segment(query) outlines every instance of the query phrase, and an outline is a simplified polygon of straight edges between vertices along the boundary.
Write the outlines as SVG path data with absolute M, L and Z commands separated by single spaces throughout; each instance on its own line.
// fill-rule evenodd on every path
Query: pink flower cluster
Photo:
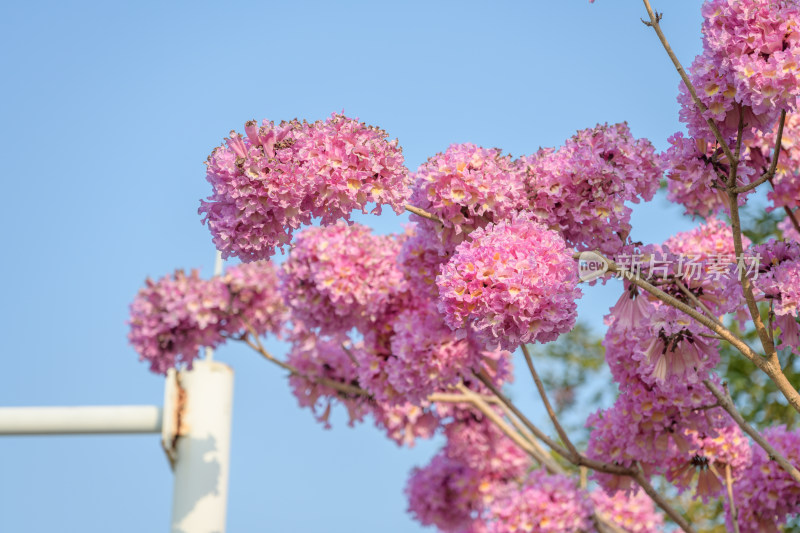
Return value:
M 724 255 L 728 256 L 735 255 L 735 251 L 731 227 L 726 223 L 714 217 L 710 217 L 704 223 L 689 231 L 678 233 L 664 241 L 664 247 L 668 248 L 671 253 L 696 256 L 698 261 L 704 261 L 713 256 Z M 747 237 L 743 236 L 743 245 L 746 249 L 752 243 Z
M 409 503 L 409 511 L 422 525 L 432 525 L 445 532 L 469 531 L 474 525 L 482 508 L 483 500 L 481 481 L 477 473 L 462 462 L 450 458 L 440 451 L 426 467 L 413 469 L 405 490 Z
M 575 300 L 582 295 L 577 283 L 576 267 L 571 252 L 558 234 L 524 216 L 519 216 L 511 220 L 492 224 L 473 232 L 470 239 L 459 245 L 454 256 L 443 268 L 437 280 L 440 296 L 440 310 L 444 313 L 447 324 L 453 329 L 465 331 L 472 325 L 483 341 L 513 350 L 521 343 L 553 340 L 573 327 L 576 315 Z
M 687 434 L 688 430 L 709 431 L 712 423 L 707 412 L 701 408 L 713 405 L 715 400 L 702 384 L 684 385 L 669 383 L 657 389 L 639 381 L 625 384 L 612 408 L 599 411 L 588 418 L 586 426 L 592 428 L 587 451 L 589 457 L 621 466 L 630 467 L 637 461 L 648 475 L 664 473 L 670 457 L 691 458 Z M 610 474 L 596 473 L 595 477 L 605 489 L 611 492 L 630 488 L 630 479 Z
M 409 194 L 408 175 L 397 140 L 388 142 L 386 132 L 334 113 L 328 120 L 312 123 L 284 122 L 277 126 L 265 120 L 260 128 L 254 120 L 245 124 L 245 137 L 234 132 L 208 157 L 206 179 L 212 184 L 213 192 L 207 201 L 201 201 L 200 212 L 212 233 L 215 245 L 225 257 L 236 256 L 245 261 L 265 259 L 290 242 L 293 230 L 311 222 L 312 217 L 321 217 L 323 225 L 341 219 L 349 219 L 350 212 L 357 209 L 366 212 L 368 202 L 377 203 L 374 212 L 380 213 L 381 205 L 389 205 L 398 213 L 403 212 L 405 201 Z
M 162 373 L 181 364 L 191 365 L 201 347 L 214 347 L 224 342 L 227 336 L 247 332 L 251 328 L 259 334 L 271 333 L 280 334 L 288 313 L 277 290 L 277 275 L 272 264 L 267 261 L 230 267 L 222 278 L 201 279 L 196 269 L 187 276 L 181 269 L 156 281 L 149 279 L 131 304 L 128 339 L 142 360 L 148 361 L 152 372 Z
M 595 508 L 595 512 L 600 516 L 611 521 L 629 533 L 661 533 L 664 523 L 664 517 L 656 511 L 653 500 L 642 491 L 637 491 L 631 494 L 621 491 L 610 495 L 599 489 L 591 492 L 590 496 Z
M 289 319 L 289 312 L 279 291 L 279 276 L 272 262 L 259 261 L 250 263 L 243 263 L 228 267 L 219 279 L 227 288 L 229 295 L 226 319 L 226 331 L 230 334 L 252 330 L 260 336 L 267 333 L 280 334 L 284 325 Z M 216 283 L 218 279 L 212 279 L 211 283 Z
M 330 226 L 307 228 L 297 235 L 288 259 L 283 265 L 281 274 L 283 294 L 295 317 L 311 328 L 319 328 L 325 333 L 345 332 L 354 327 L 365 333 L 376 324 L 390 304 L 394 303 L 405 291 L 404 278 L 395 261 L 401 245 L 395 237 L 372 235 L 368 227 L 357 224 L 348 225 L 341 222 Z
M 369 411 L 368 407 L 361 396 L 342 393 L 330 386 L 317 381 L 322 378 L 343 384 L 358 385 L 356 369 L 345 350 L 350 343 L 348 339 L 342 335 L 328 338 L 321 338 L 310 331 L 297 320 L 290 335 L 291 346 L 286 362 L 301 373 L 289 376 L 289 383 L 293 394 L 297 399 L 300 407 L 309 407 L 317 420 L 323 423 L 326 428 L 331 428 L 329 420 L 334 403 L 340 403 L 347 409 L 350 426 L 362 420 Z
M 794 209 L 800 206 L 800 115 L 796 114 L 786 115 L 781 142 L 778 152 L 778 159 L 775 176 L 772 180 L 773 189 L 768 194 L 768 198 L 773 202 L 769 209 L 779 209 L 785 207 Z M 772 162 L 777 138 L 777 126 L 768 132 L 759 132 L 749 144 L 749 156 L 755 166 L 763 173 L 767 172 Z
M 470 409 L 454 408 L 444 427 L 444 433 L 447 439 L 445 454 L 452 459 L 460 461 L 480 474 L 484 482 L 503 483 L 521 478 L 531 465 L 530 458 L 493 423 L 488 418 Z M 440 416 L 444 414 L 441 409 Z
M 309 408 L 317 420 L 329 428 L 333 405 L 338 403 L 344 406 L 348 412 L 350 425 L 363 421 L 367 414 L 372 414 L 376 425 L 386 432 L 387 436 L 399 445 L 413 446 L 416 438 L 430 438 L 439 426 L 439 419 L 426 402 L 415 405 L 408 402 L 392 404 L 376 401 L 359 393 L 344 392 L 327 383 L 320 382 L 320 378 L 355 388 L 361 387 L 358 368 L 351 355 L 361 348 L 353 344 L 345 334 L 339 334 L 328 337 L 318 335 L 309 330 L 297 320 L 291 335 L 292 344 L 286 362 L 301 373 L 290 376 L 289 382 L 300 406 Z
M 412 403 L 418 403 L 435 391 L 445 389 L 457 383 L 462 375 L 480 367 L 483 356 L 480 346 L 469 338 L 457 338 L 453 331 L 446 325 L 434 302 L 426 299 L 416 307 L 405 309 L 396 316 L 392 322 L 393 335 L 390 342 L 392 356 L 385 364 L 389 382 L 397 393 Z
M 569 531 L 592 531 L 591 515 L 593 510 L 591 500 L 578 488 L 574 479 L 560 474 L 549 474 L 543 470 L 533 470 L 522 482 L 521 486 L 509 485 L 496 496 L 488 510 L 488 532 L 493 533 L 506 533 L 510 531 L 521 531 L 533 533 L 559 533 Z
M 724 189 L 726 185 L 717 173 L 724 177 L 728 175 L 729 165 L 723 154 L 721 149 L 701 138 L 687 138 L 679 131 L 669 138 L 670 147 L 659 156 L 661 164 L 666 170 L 668 193 L 668 200 L 684 205 L 686 214 L 705 216 L 717 214 L 728 210 L 728 197 Z M 739 166 L 737 172 L 737 185 L 745 185 L 757 176 L 752 165 L 746 163 Z M 749 192 L 739 195 L 739 206 L 743 205 Z
M 708 109 L 702 115 L 692 100 L 684 84 L 680 85 L 681 120 L 686 123 L 691 137 L 713 139 L 706 118 L 717 122 L 726 141 L 735 139 L 740 117 L 745 125 L 745 138 L 751 137 L 755 131 L 771 128 L 781 109 L 796 110 L 796 100 L 800 90 L 798 83 L 798 63 L 800 59 L 800 34 L 796 30 L 800 17 L 800 8 L 796 3 L 770 0 L 712 0 L 705 3 L 702 9 L 703 17 L 704 51 L 695 60 L 688 71 L 699 98 Z
M 514 484 L 523 477 L 531 465 L 529 457 L 522 451 L 482 414 L 456 404 L 436 407 L 445 424 L 446 445 L 427 466 L 413 471 L 406 488 L 406 493 L 409 499 L 409 511 L 424 525 L 435 525 L 442 531 L 460 533 L 486 531 L 487 508 L 507 484 Z
M 599 250 L 605 253 L 615 253 L 626 241 L 631 229 L 630 222 L 631 210 L 625 202 L 637 203 L 642 199 L 650 201 L 658 188 L 662 170 L 652 145 L 647 139 L 634 139 L 626 123 L 606 124 L 579 131 L 558 150 L 543 149 L 532 156 L 521 158 L 521 164 L 526 174 L 530 204 L 534 214 L 549 226 L 560 230 L 568 243 L 575 248 Z
M 446 251 L 439 238 L 434 232 L 418 224 L 413 224 L 407 228 L 407 237 L 403 242 L 398 259 L 399 264 L 409 284 L 409 290 L 434 299 L 438 297 L 438 288 L 435 281 L 443 264 L 452 256 L 452 251 Z
M 800 244 L 796 241 L 784 242 L 772 240 L 752 248 L 752 253 L 761 256 L 761 270 L 758 277 L 754 282 L 755 287 L 760 290 L 763 297 L 769 302 L 776 317 L 775 325 L 781 329 L 779 337 L 781 343 L 779 347 L 792 349 L 796 353 L 800 353 L 800 326 L 796 320 L 800 306 Z
M 741 476 L 743 469 L 751 463 L 751 448 L 741 429 L 728 417 L 724 426 L 711 428 L 710 431 L 687 430 L 686 435 L 689 444 L 688 453 L 677 454 L 668 459 L 669 465 L 665 476 L 682 491 L 690 487 L 697 476 L 695 494 L 707 504 L 709 499 L 723 496 L 725 488 L 726 469 L 730 469 L 732 479 L 737 479 Z
M 739 525 L 741 533 L 761 533 L 767 531 L 777 531 L 776 525 L 785 523 L 787 516 L 800 514 L 800 486 L 759 446 L 754 446 L 750 464 L 742 471 L 740 479 L 734 483 L 734 498 L 739 514 Z M 766 428 L 762 434 L 767 441 L 795 467 L 800 468 L 800 434 L 798 430 L 791 431 L 782 426 Z
M 413 175 L 413 190 L 410 203 L 433 214 L 441 220 L 442 224 L 414 215 L 410 218 L 427 231 L 436 233 L 446 250 L 452 251 L 453 247 L 463 241 L 468 233 L 489 223 L 505 219 L 525 206 L 525 190 L 522 176 L 516 163 L 507 155 L 503 155 L 499 149 L 487 149 L 471 144 L 453 144 L 446 151 L 429 158 Z
M 796 2 L 768 0 L 711 0 L 702 6 L 704 43 L 705 51 L 715 60 L 715 64 L 723 71 L 736 92 L 737 102 L 752 109 L 755 114 L 760 115 L 775 109 L 786 109 L 792 112 L 796 107 L 796 99 L 800 91 L 798 84 L 800 56 L 800 33 L 797 28 L 800 21 L 800 7 Z

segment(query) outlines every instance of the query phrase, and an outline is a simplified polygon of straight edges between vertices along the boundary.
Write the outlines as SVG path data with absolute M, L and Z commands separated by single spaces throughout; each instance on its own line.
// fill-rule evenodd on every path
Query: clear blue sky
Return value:
M 0 139 L 2 143 L 3 251 L 0 257 L 2 359 L 0 405 L 160 404 L 164 380 L 149 373 L 126 342 L 128 305 L 146 276 L 160 277 L 178 267 L 199 267 L 209 276 L 214 254 L 209 235 L 196 213 L 200 198 L 209 193 L 202 162 L 227 133 L 250 119 L 321 118 L 340 110 L 382 127 L 401 141 L 410 169 L 454 142 L 471 142 L 520 154 L 559 144 L 577 129 L 627 119 L 635 135 L 649 137 L 660 149 L 677 129 L 677 77 L 653 34 L 638 19 L 645 14 L 640 2 L 570 0 L 554 2 L 184 2 L 95 3 L 8 2 L 0 13 Z M 328 432 L 295 405 L 283 374 L 240 347 L 224 347 L 217 356 L 237 370 L 229 514 L 229 532 L 410 532 L 422 529 L 407 516 L 402 491 L 409 468 L 426 462 L 440 443 L 425 441 L 412 450 L 400 449 L 367 424 L 350 430 L 339 415 Z M 120 437 L 0 438 L 0 532 L 156 532 L 168 528 L 172 477 L 156 436 Z M 662 25 L 687 66 L 700 48 L 700 1 L 657 1 L 666 14 Z M 637 211 L 634 238 L 658 242 L 690 223 L 661 199 Z M 589 288 L 581 306 L 586 320 L 597 325 L 618 288 Z M 382 232 L 398 230 L 405 217 L 360 218 Z M 519 384 L 514 396 L 535 410 L 528 385 Z

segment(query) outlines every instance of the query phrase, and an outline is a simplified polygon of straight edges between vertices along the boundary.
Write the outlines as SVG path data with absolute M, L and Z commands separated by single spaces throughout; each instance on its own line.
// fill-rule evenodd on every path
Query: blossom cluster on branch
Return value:
M 673 134 L 660 154 L 648 139 L 634 137 L 627 123 L 601 124 L 578 131 L 559 147 L 547 147 L 515 159 L 498 148 L 455 143 L 408 172 L 399 145 L 382 130 L 336 114 L 323 121 L 247 122 L 242 135 L 234 132 L 208 157 L 206 177 L 213 189 L 199 209 L 221 255 L 244 261 L 211 280 L 178 271 L 157 281 L 148 280 L 131 305 L 130 342 L 155 373 L 193 362 L 201 347 L 215 347 L 229 339 L 242 340 L 290 373 L 289 384 L 298 402 L 328 428 L 334 406 L 342 405 L 352 426 L 370 416 L 378 428 L 401 446 L 441 433 L 446 444 L 427 466 L 413 470 L 406 489 L 410 513 L 420 522 L 451 533 L 605 531 L 610 527 L 634 533 L 663 530 L 664 520 L 656 505 L 688 532 L 692 525 L 653 488 L 655 480 L 706 504 L 723 499 L 729 526 L 737 531 L 768 531 L 800 512 L 800 431 L 774 425 L 759 433 L 722 396 L 729 344 L 773 381 L 788 403 L 800 411 L 800 395 L 784 374 L 800 351 L 800 118 L 795 114 L 800 90 L 800 5 L 786 0 L 709 0 L 703 4 L 703 50 L 685 74 L 677 97 L 686 131 Z M 596 279 L 622 278 L 622 295 L 606 316 L 602 347 L 617 393 L 613 404 L 593 412 L 586 421 L 588 443 L 584 454 L 577 450 L 554 413 L 525 344 L 554 342 L 575 327 L 581 279 L 576 260 L 588 253 L 606 268 Z M 676 234 L 659 244 L 632 240 L 631 204 L 652 200 L 665 176 L 667 198 L 701 221 L 693 230 Z M 560 441 L 552 441 L 513 406 L 501 389 L 513 380 L 512 353 L 520 346 Z M 743 235 L 740 208 L 756 197 L 787 216 L 766 238 Z M 380 213 L 383 206 L 410 213 L 411 224 L 398 234 L 379 235 L 349 219 L 353 211 Z M 284 336 L 290 346 L 284 361 L 267 354 L 258 337 L 267 333 Z M 572 465 L 594 470 L 588 485 L 539 447 L 544 443 Z M 652 269 L 643 275 L 626 268 L 622 257 L 648 258 Z M 659 26 L 660 17 L 645 0 L 650 22 L 678 66 Z M 705 275 L 687 276 L 682 271 L 686 257 Z M 288 246 L 288 257 L 277 267 L 268 259 Z M 758 259 L 742 269 L 745 255 Z

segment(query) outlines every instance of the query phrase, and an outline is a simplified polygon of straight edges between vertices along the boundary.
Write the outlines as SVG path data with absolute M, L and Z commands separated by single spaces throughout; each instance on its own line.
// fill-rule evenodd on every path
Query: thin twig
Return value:
M 788 206 L 784 206 L 784 209 L 793 225 L 795 230 L 799 233 L 800 233 L 800 222 L 797 218 L 794 212 Z
M 720 146 L 731 164 L 735 161 L 734 155 L 723 138 L 714 120 L 704 117 L 708 109 L 699 98 L 692 83 L 677 57 L 671 48 L 659 24 L 661 16 L 656 14 L 651 7 L 649 0 L 643 0 L 651 22 L 647 25 L 652 27 L 655 31 L 664 48 L 687 88 L 695 104 L 705 119 Z
M 730 463 L 725 463 L 725 478 L 730 511 L 731 521 L 734 528 L 734 533 L 740 533 L 738 521 L 738 511 L 735 502 L 733 492 L 733 482 L 731 472 Z
M 620 269 L 615 262 L 602 256 L 598 251 L 593 252 L 605 260 L 608 266 L 607 272 L 620 273 L 631 283 L 645 290 L 663 302 L 681 311 L 719 335 L 737 349 L 767 375 L 775 384 L 793 408 L 800 413 L 800 394 L 788 380 L 782 370 L 777 357 L 764 358 L 728 329 L 718 324 L 695 309 L 628 271 Z M 574 258 L 579 259 L 580 254 L 575 254 Z
M 635 472 L 631 469 L 614 464 L 610 464 L 592 459 L 580 454 L 575 457 L 569 452 L 548 436 L 536 426 L 494 385 L 490 379 L 481 373 L 475 373 L 476 377 L 494 393 L 522 422 L 534 435 L 554 451 L 576 466 L 586 466 L 597 471 L 619 475 L 631 475 Z
M 559 421 L 554 409 L 552 407 L 543 384 L 538 374 L 535 369 L 532 358 L 526 344 L 522 344 L 521 348 L 531 375 L 535 383 L 540 396 L 547 412 L 558 434 L 572 456 L 572 460 L 577 460 L 581 454 L 577 450 Z
M 546 453 L 537 443 L 531 442 L 524 438 L 521 433 L 513 430 L 504 419 L 485 402 L 482 397 L 462 384 L 457 386 L 463 395 L 472 399 L 473 405 L 501 430 L 507 436 L 524 451 L 550 472 L 564 474 L 565 470 Z M 625 530 L 616 525 L 609 519 L 600 515 L 595 510 L 592 517 L 600 532 L 607 531 L 611 533 L 625 533 Z
M 675 509 L 656 491 L 647 478 L 640 469 L 634 476 L 634 479 L 658 506 L 675 522 L 687 533 L 696 533 L 696 531 L 682 515 Z
M 543 450 L 537 449 L 520 434 L 516 431 L 495 411 L 478 395 L 462 384 L 458 384 L 457 388 L 477 409 L 500 429 L 518 446 L 526 452 L 540 464 L 552 472 L 558 472 L 559 467 L 554 466 L 554 462 L 546 453 L 542 453 Z
M 248 338 L 244 338 L 243 341 L 249 346 L 262 355 L 265 359 L 289 372 L 291 374 L 305 379 L 313 383 L 329 387 L 339 392 L 352 396 L 361 396 L 369 399 L 372 395 L 367 391 L 359 387 L 321 376 L 311 376 L 300 371 L 291 365 L 276 358 L 264 349 L 260 342 L 254 343 Z
M 789 474 L 796 483 L 800 484 L 800 471 L 793 465 L 771 445 L 764 439 L 762 435 L 747 422 L 738 411 L 729 395 L 721 390 L 709 380 L 703 380 L 705 385 L 718 401 L 720 405 L 733 419 L 741 428 L 745 432 L 757 443 L 761 446 L 771 459 L 777 462 L 779 466 Z
M 405 207 L 406 210 L 412 213 L 427 219 L 437 222 L 442 223 L 441 219 L 435 215 L 423 209 L 417 207 L 410 204 L 406 204 Z
M 712 311 L 691 292 L 680 280 L 676 278 L 675 283 L 682 292 L 711 319 L 721 326 L 723 326 L 722 322 L 714 315 Z

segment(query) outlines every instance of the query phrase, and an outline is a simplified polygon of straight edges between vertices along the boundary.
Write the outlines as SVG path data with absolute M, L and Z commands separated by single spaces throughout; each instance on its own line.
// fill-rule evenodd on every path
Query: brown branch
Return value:
M 289 372 L 290 374 L 307 379 L 313 383 L 329 387 L 339 392 L 353 396 L 361 396 L 369 399 L 372 395 L 367 391 L 359 387 L 320 376 L 311 376 L 300 371 L 291 365 L 274 357 L 265 350 L 259 341 L 255 344 L 248 338 L 241 339 L 249 346 L 262 355 L 265 359 Z
M 540 396 L 547 412 L 559 436 L 571 455 L 572 460 L 578 460 L 580 454 L 561 425 L 555 412 L 548 398 L 543 384 L 538 374 L 535 369 L 532 358 L 526 344 L 522 344 L 521 348 L 531 375 L 535 383 Z
M 427 211 L 417 207 L 410 204 L 406 204 L 405 207 L 406 210 L 412 213 L 427 219 L 437 222 L 442 223 L 441 219 L 437 216 Z
M 746 275 L 740 275 L 740 282 L 748 309 L 759 336 L 763 348 L 768 358 L 778 358 L 775 349 L 774 344 L 770 338 L 762 319 L 756 302 L 751 281 Z M 729 206 L 732 232 L 734 244 L 735 256 L 740 259 L 743 255 L 743 247 L 741 225 L 738 202 L 738 195 L 731 189 L 728 190 Z
M 486 402 L 479 395 L 462 384 L 458 384 L 456 388 L 460 391 L 462 395 L 469 399 L 470 403 L 499 428 L 519 447 L 552 473 L 563 473 L 563 469 L 549 457 L 543 449 L 535 447 L 517 431 L 516 431 Z
M 666 501 L 654 488 L 643 473 L 640 468 L 633 477 L 634 479 L 657 505 L 676 523 L 687 533 L 696 533 L 696 531 L 683 516 Z
M 476 377 L 488 387 L 500 400 L 504 404 L 511 410 L 534 435 L 554 451 L 576 466 L 585 466 L 601 472 L 619 475 L 632 475 L 634 471 L 628 468 L 591 459 L 583 455 L 579 454 L 575 457 L 569 452 L 548 436 L 536 426 L 493 384 L 489 378 L 480 373 L 475 373 Z
M 800 233 L 800 223 L 797 218 L 795 214 L 788 206 L 784 206 L 784 209 L 792 224 L 797 232 Z
M 731 472 L 730 464 L 726 463 L 725 466 L 725 478 L 730 510 L 731 519 L 734 529 L 734 533 L 740 533 L 740 530 L 738 522 L 738 511 L 735 502 L 733 492 L 733 482 Z
M 742 429 L 746 433 L 756 442 L 761 446 L 771 459 L 777 462 L 779 466 L 789 474 L 796 483 L 800 484 L 800 471 L 793 465 L 771 445 L 764 439 L 762 435 L 747 422 L 738 411 L 729 395 L 718 388 L 709 380 L 704 380 L 705 385 L 718 401 L 720 405 Z
M 553 460 L 537 443 L 523 438 L 522 432 L 514 431 L 502 417 L 488 405 L 482 397 L 462 384 L 457 386 L 463 395 L 472 399 L 472 404 L 518 446 L 551 473 L 565 474 L 563 467 Z M 616 525 L 609 519 L 593 512 L 593 520 L 601 532 L 607 531 L 611 533 L 625 533 L 625 530 Z
M 557 453 L 563 457 L 570 459 L 570 453 L 562 447 L 548 436 L 528 419 L 500 390 L 499 391 L 493 382 L 482 373 L 475 373 L 476 377 L 490 389 L 493 393 L 517 418 L 540 440 Z
M 649 16 L 650 21 L 647 25 L 652 27 L 655 31 L 664 48 L 687 88 L 695 104 L 705 119 L 716 139 L 729 161 L 733 164 L 736 160 L 727 143 L 723 138 L 715 122 L 709 118 L 705 118 L 705 114 L 708 110 L 699 98 L 692 83 L 677 57 L 671 48 L 660 26 L 660 22 L 661 16 L 656 14 L 651 7 L 649 0 L 643 0 L 644 4 Z
M 646 281 L 641 279 L 630 272 L 622 270 L 617 266 L 615 262 L 602 256 L 599 252 L 593 252 L 608 263 L 608 272 L 620 273 L 631 283 L 648 292 L 661 301 L 681 311 L 694 319 L 727 341 L 765 373 L 774 383 L 794 409 L 800 412 L 800 394 L 788 380 L 782 370 L 776 356 L 766 359 L 756 352 L 742 340 L 725 327 L 718 324 L 693 308 Z M 575 254 L 575 259 L 579 258 L 581 254 Z
M 722 322 L 714 315 L 712 311 L 693 294 L 679 279 L 675 279 L 675 282 L 679 289 L 697 306 L 711 319 L 719 325 L 723 326 Z

